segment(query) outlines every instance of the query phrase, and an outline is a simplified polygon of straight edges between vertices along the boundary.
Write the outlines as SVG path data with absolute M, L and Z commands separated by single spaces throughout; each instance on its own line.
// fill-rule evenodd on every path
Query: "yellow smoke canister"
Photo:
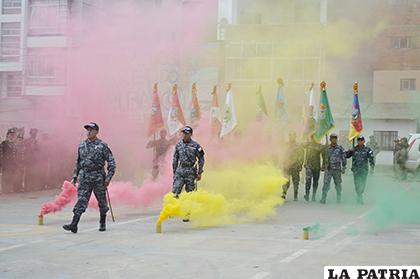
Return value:
M 38 217 L 38 225 L 43 225 L 43 216 L 41 213 Z
M 309 227 L 305 227 L 304 229 L 303 227 L 303 239 L 305 240 L 309 240 Z
M 156 225 L 156 233 L 162 233 L 162 227 L 160 222 L 157 222 Z

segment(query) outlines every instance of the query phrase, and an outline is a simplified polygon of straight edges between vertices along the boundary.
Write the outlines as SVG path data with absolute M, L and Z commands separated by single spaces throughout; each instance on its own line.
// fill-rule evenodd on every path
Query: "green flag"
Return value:
M 315 128 L 315 132 L 314 136 L 316 141 L 320 142 L 323 137 L 328 134 L 328 132 L 334 128 L 334 122 L 330 106 L 329 104 L 326 90 L 325 85 L 321 86 L 320 101 L 318 117 Z
M 265 102 L 262 92 L 261 86 L 260 85 L 258 92 L 257 90 L 258 105 L 260 109 L 260 111 L 264 113 L 267 117 L 268 115 L 268 113 Z

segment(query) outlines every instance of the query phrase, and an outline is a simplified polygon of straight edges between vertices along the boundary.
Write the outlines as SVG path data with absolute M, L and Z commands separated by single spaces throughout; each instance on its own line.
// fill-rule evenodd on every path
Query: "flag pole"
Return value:
M 353 92 L 354 90 L 353 94 L 358 94 L 358 82 L 355 82 L 353 86 Z M 352 146 L 354 149 L 355 145 L 355 138 L 353 138 L 352 141 Z

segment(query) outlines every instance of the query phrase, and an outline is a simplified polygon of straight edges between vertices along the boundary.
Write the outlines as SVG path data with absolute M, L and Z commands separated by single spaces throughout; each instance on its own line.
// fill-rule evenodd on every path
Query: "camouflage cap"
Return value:
M 193 129 L 189 126 L 185 126 L 182 130 L 183 133 L 188 134 L 192 134 L 193 133 Z
M 99 130 L 99 126 L 95 123 L 93 122 L 91 122 L 87 124 L 83 127 L 88 130 L 88 129 Z

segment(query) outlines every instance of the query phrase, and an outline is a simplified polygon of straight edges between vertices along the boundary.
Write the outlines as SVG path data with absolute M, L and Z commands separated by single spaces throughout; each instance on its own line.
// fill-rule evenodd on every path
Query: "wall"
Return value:
M 373 97 L 375 103 L 401 103 L 420 102 L 420 70 L 418 71 L 375 71 L 374 74 L 374 99 Z M 407 91 L 403 92 L 400 91 L 400 78 L 412 78 L 416 79 L 416 91 L 410 92 Z

